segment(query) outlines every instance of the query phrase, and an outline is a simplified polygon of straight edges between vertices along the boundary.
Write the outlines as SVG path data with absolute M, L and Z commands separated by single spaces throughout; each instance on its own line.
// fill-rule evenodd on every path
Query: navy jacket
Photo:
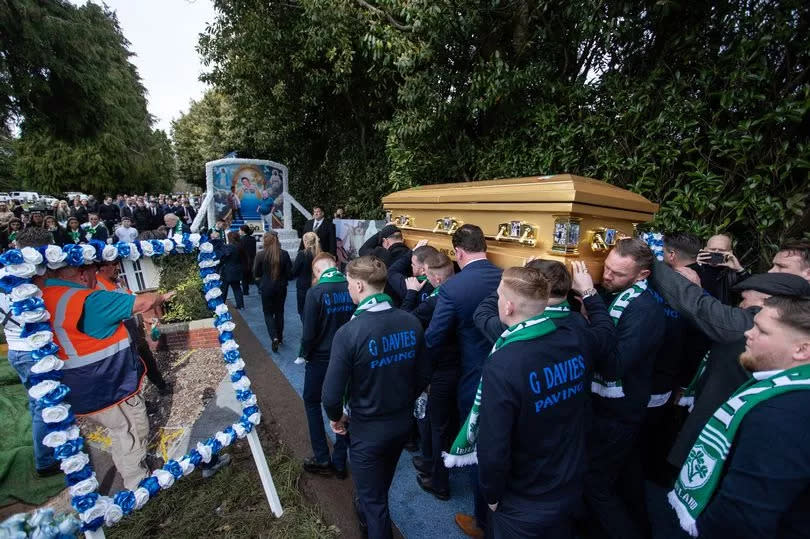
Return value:
M 350 434 L 365 439 L 378 440 L 407 431 L 412 423 L 414 400 L 429 382 L 430 368 L 424 349 L 423 330 L 418 320 L 412 315 L 396 308 L 364 313 L 342 326 L 335 334 L 322 394 L 323 407 L 331 421 L 340 419 L 343 413 L 343 398 L 347 391 L 351 413 Z
M 219 272 L 223 282 L 237 282 L 242 280 L 244 271 L 242 263 L 243 259 L 241 251 L 238 245 L 226 244 L 220 240 L 215 240 L 221 242 L 217 250 L 220 262 Z
M 773 397 L 755 406 L 743 419 L 731 448 L 720 484 L 707 508 L 697 519 L 699 537 L 715 538 L 756 539 L 765 538 L 806 538 L 810 530 L 810 429 L 810 391 L 800 390 Z
M 298 252 L 296 259 L 292 267 L 291 276 L 296 279 L 296 288 L 300 290 L 308 290 L 312 285 L 312 263 L 314 258 L 310 251 L 304 250 Z
M 477 451 L 481 488 L 488 504 L 499 502 L 506 491 L 530 501 L 555 502 L 581 497 L 583 479 L 586 468 L 586 434 L 589 424 L 590 372 L 597 357 L 611 353 L 615 330 L 602 299 L 592 296 L 584 300 L 591 319 L 590 331 L 577 330 L 573 324 L 560 325 L 554 332 L 530 341 L 519 341 L 507 345 L 488 359 L 484 368 Z M 574 314 L 556 321 L 582 316 Z
M 301 357 L 311 361 L 315 360 L 328 361 L 334 336 L 338 329 L 344 324 L 349 321 L 356 307 L 350 296 L 347 283 L 325 283 L 317 284 L 307 291 L 303 315 L 303 323 L 301 343 Z
M 474 326 L 473 313 L 483 299 L 497 289 L 501 278 L 502 270 L 487 260 L 479 260 L 466 265 L 462 271 L 449 279 L 441 286 L 436 307 L 430 324 L 425 333 L 425 341 L 428 348 L 437 348 L 446 342 L 454 333 L 458 340 L 461 365 L 461 376 L 458 389 L 458 402 L 460 415 L 465 416 L 471 408 L 480 378 L 482 365 L 491 348 L 487 338 Z
M 605 398 L 593 393 L 594 411 L 596 415 L 631 423 L 640 423 L 644 417 L 651 393 L 653 368 L 656 356 L 664 338 L 666 320 L 663 308 L 648 289 L 632 301 L 624 311 L 616 328 L 616 343 L 615 352 L 597 359 L 596 369 L 608 376 L 621 378 L 625 396 L 621 398 Z M 613 299 L 615 294 L 607 294 L 602 297 L 608 306 Z

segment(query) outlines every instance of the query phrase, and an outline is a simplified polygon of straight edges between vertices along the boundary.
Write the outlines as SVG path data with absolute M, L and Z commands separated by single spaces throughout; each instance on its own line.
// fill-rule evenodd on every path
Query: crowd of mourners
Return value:
M 185 194 L 175 195 L 129 195 L 119 194 L 113 199 L 110 195 L 99 201 L 93 195 L 87 196 L 75 195 L 72 199 L 55 201 L 50 206 L 40 203 L 30 205 L 20 200 L 0 201 L 0 252 L 15 247 L 16 236 L 22 230 L 33 227 L 43 228 L 51 232 L 55 244 L 60 245 L 84 243 L 92 239 L 112 243 L 120 241 L 129 242 L 146 239 L 160 239 L 173 235 L 176 231 L 187 232 L 198 212 L 201 198 Z
M 249 228 L 213 234 L 225 296 L 233 290 L 236 308 L 244 307 L 244 295 L 257 285 L 274 353 L 284 344 L 284 307 L 289 281 L 295 280 L 297 310 L 303 327 L 297 362 L 305 364 L 303 397 L 313 456 L 302 464 L 306 472 L 343 479 L 351 474 L 357 518 L 371 539 L 393 537 L 387 495 L 403 449 L 411 450 L 416 483 L 439 501 L 451 498 L 449 473 L 466 474 L 475 501 L 469 512 L 456 514 L 455 522 L 468 537 L 649 538 L 654 532 L 646 507 L 645 481 L 661 484 L 683 530 L 700 537 L 806 537 L 810 522 L 810 278 L 810 241 L 789 241 L 780 246 L 767 273 L 751 274 L 735 255 L 733 237 L 722 233 L 704 241 L 685 232 L 664 235 L 662 261 L 641 238 L 621 238 L 610 251 L 599 276 L 589 273 L 597 266 L 573 259 L 569 268 L 555 260 L 531 259 L 522 267 L 499 268 L 487 259 L 487 243 L 480 227 L 465 223 L 452 236 L 453 260 L 424 240 L 408 248 L 401 229 L 388 224 L 359 249 L 360 257 L 341 265 L 336 257 L 334 226 L 318 206 L 305 227 L 300 250 L 293 261 L 274 233 L 266 233 L 259 253 Z M 117 279 L 117 263 L 83 266 L 56 265 L 35 279 L 55 327 L 73 410 L 106 426 L 111 432 L 113 458 L 127 488 L 134 489 L 149 473 L 143 462 L 148 421 L 140 393 L 141 348 L 121 344 L 144 342 L 141 312 L 159 312 L 170 295 L 132 294 Z M 65 220 L 69 242 L 98 237 L 101 228 L 121 239 L 120 231 L 185 231 L 195 211 L 187 198 L 118 197 Z M 61 227 L 60 203 L 48 226 L 30 216 L 27 224 L 7 230 L 4 247 L 40 247 L 58 241 L 51 227 Z M 11 362 L 27 384 L 34 361 L 5 294 L 0 295 Z M 37 468 L 46 473 L 59 464 L 42 444 L 43 427 L 32 400 Z M 204 465 L 208 476 L 229 460 L 225 455 Z M 336 442 L 328 444 L 322 414 L 327 414 Z

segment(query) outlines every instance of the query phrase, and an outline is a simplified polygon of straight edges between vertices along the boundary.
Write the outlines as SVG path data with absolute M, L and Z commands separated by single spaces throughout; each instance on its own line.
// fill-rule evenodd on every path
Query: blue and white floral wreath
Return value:
M 94 239 L 86 244 L 8 250 L 0 256 L 0 290 L 11 296 L 13 317 L 24 324 L 21 335 L 33 348 L 32 354 L 36 362 L 31 369 L 29 395 L 42 405 L 42 418 L 49 432 L 43 439 L 44 445 L 52 448 L 66 479 L 73 507 L 78 513 L 82 531 L 92 531 L 115 524 L 124 516 L 141 508 L 161 491 L 170 487 L 180 478 L 190 474 L 201 463 L 209 463 L 213 456 L 236 440 L 245 437 L 261 419 L 256 397 L 250 386 L 233 332 L 235 325 L 222 298 L 220 275 L 215 270 L 219 263 L 212 245 L 204 235 L 183 233 L 174 235 L 171 239 L 109 244 Z M 141 256 L 157 257 L 175 253 L 190 253 L 198 250 L 198 263 L 207 305 L 215 314 L 214 323 L 218 331 L 222 354 L 237 398 L 243 407 L 239 421 L 216 433 L 178 460 L 171 459 L 141 482 L 135 490 L 122 490 L 111 497 L 98 495 L 98 482 L 73 413 L 66 401 L 71 389 L 60 382 L 63 361 L 56 356 L 60 348 L 55 343 L 41 291 L 31 280 L 35 275 L 43 275 L 46 268 L 57 269 L 66 266 L 76 267 L 101 261 L 136 260 Z

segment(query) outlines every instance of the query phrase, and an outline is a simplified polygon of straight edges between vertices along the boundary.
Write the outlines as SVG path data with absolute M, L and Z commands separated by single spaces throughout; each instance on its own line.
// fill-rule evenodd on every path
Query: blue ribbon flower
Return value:
M 130 244 L 126 242 L 117 242 L 115 245 L 118 251 L 119 257 L 124 259 L 129 258 L 131 253 Z
M 237 438 L 237 434 L 233 426 L 229 426 L 223 430 L 223 433 L 229 436 L 232 440 L 236 440 Z
M 122 490 L 117 493 L 114 498 L 113 501 L 116 505 L 120 506 L 124 515 L 130 514 L 135 508 L 136 504 L 136 500 L 135 496 L 133 492 L 129 490 Z
M 61 384 L 40 398 L 40 402 L 46 406 L 53 406 L 62 402 L 67 396 L 70 392 L 70 388 L 64 384 Z
M 28 380 L 29 384 L 33 386 L 43 381 L 50 380 L 55 380 L 57 381 L 63 379 L 64 373 L 60 370 L 54 370 L 43 373 L 30 373 Z
M 30 279 L 22 278 L 12 275 L 8 275 L 0 279 L 0 289 L 5 293 L 9 293 L 16 287 L 22 284 L 30 282 Z
M 216 268 L 211 267 L 213 268 L 201 268 L 199 274 L 200 272 L 200 277 L 204 279 L 207 275 L 212 274 L 217 272 Z
M 63 247 L 63 251 L 67 254 L 66 263 L 71 266 L 78 267 L 84 265 L 84 251 L 81 245 L 77 244 L 68 244 Z
M 153 239 L 149 241 L 153 249 L 154 256 L 160 256 L 165 253 L 165 249 L 163 243 L 159 240 Z
M 104 516 L 100 516 L 90 522 L 86 523 L 82 523 L 81 528 L 81 532 L 94 531 L 99 528 L 103 525 L 105 520 Z
M 189 461 L 190 461 L 196 468 L 202 460 L 202 456 L 196 449 L 192 449 L 188 454 Z
M 238 349 L 233 350 L 229 350 L 223 354 L 224 361 L 229 364 L 238 361 L 240 358 L 240 354 Z
M 102 254 L 103 250 L 106 245 L 106 243 L 100 240 L 96 239 L 91 239 L 88 243 L 95 248 L 96 252 L 96 260 L 102 260 Z
M 75 421 L 75 416 L 71 410 L 63 421 L 57 423 L 53 423 L 47 424 L 47 429 L 50 433 L 50 431 L 57 431 L 66 430 L 72 426 Z
M 221 298 L 221 296 L 214 298 L 208 300 L 206 304 L 209 309 L 209 310 L 214 311 L 218 305 L 222 304 L 223 302 Z
M 211 281 L 204 283 L 203 287 L 203 291 L 206 293 L 215 288 L 221 288 L 222 284 L 223 283 L 219 280 L 215 280 L 217 281 Z
M 153 476 L 150 476 L 140 481 L 139 486 L 144 487 L 149 493 L 151 497 L 155 496 L 160 490 L 160 486 L 157 478 Z
M 215 454 L 219 452 L 222 448 L 222 444 L 214 437 L 210 437 L 202 443 L 210 447 L 211 447 L 212 453 Z
M 253 424 L 248 420 L 249 415 L 243 413 L 241 417 L 239 422 L 245 430 L 246 433 L 250 433 L 253 429 Z
M 68 441 L 54 449 L 54 457 L 60 461 L 70 457 L 76 454 L 82 450 L 84 441 L 82 437 Z
M 51 342 L 37 349 L 32 351 L 32 358 L 38 361 L 43 358 L 49 355 L 54 355 L 58 353 L 59 349 L 58 345 L 52 342 Z
M 24 259 L 22 255 L 20 250 L 16 249 L 12 249 L 3 253 L 0 257 L 0 264 L 5 266 L 23 263 Z
M 13 312 L 15 316 L 19 316 L 24 312 L 33 311 L 46 308 L 44 302 L 41 298 L 35 297 L 30 297 L 23 300 L 14 302 L 12 305 Z
M 72 486 L 92 476 L 93 470 L 92 466 L 88 464 L 80 470 L 76 472 L 66 475 L 65 478 L 66 483 L 68 486 Z
M 77 512 L 82 513 L 91 508 L 95 505 L 100 494 L 93 492 L 85 495 L 74 496 L 71 501 L 72 506 L 76 509 Z
M 23 328 L 20 334 L 20 338 L 25 338 L 38 332 L 43 331 L 51 331 L 50 323 L 44 322 L 38 322 L 36 323 L 26 323 Z
M 234 373 L 230 375 L 230 380 L 232 383 L 236 382 L 242 378 L 245 374 L 244 370 L 239 370 L 234 372 Z
M 175 479 L 179 479 L 183 475 L 183 471 L 178 461 L 173 459 L 168 460 L 163 467 L 163 469 L 169 472 L 173 475 Z
M 219 337 L 219 341 L 221 345 L 222 344 L 229 340 L 233 340 L 233 333 L 230 331 L 225 331 L 221 333 L 220 333 L 218 339 Z

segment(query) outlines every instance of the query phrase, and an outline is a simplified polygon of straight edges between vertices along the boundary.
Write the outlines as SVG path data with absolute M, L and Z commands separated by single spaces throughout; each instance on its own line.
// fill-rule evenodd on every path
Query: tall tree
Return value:
M 0 118 L 18 122 L 20 135 L 16 143 L 15 171 L 29 187 L 46 192 L 80 189 L 98 193 L 113 192 L 124 185 L 133 190 L 169 188 L 174 180 L 173 156 L 165 134 L 152 129 L 152 119 L 147 110 L 143 87 L 135 68 L 129 61 L 128 45 L 112 12 L 93 3 L 77 7 L 65 1 L 4 0 L 0 12 L 0 83 L 4 94 L 0 99 Z

